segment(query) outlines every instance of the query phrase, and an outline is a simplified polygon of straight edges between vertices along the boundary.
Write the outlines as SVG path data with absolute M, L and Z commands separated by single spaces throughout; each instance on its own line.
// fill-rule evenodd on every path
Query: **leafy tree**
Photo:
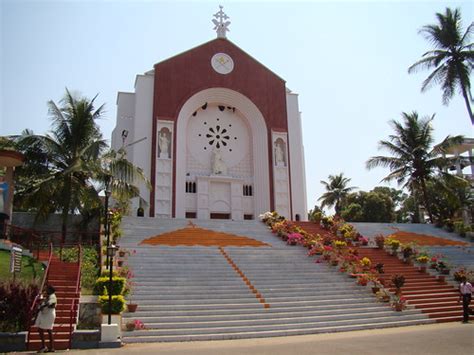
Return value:
M 364 221 L 364 213 L 362 207 L 359 203 L 355 203 L 353 202 L 344 207 L 341 213 L 342 218 L 347 221 L 350 222 L 360 222 Z
M 110 182 L 112 196 L 119 201 L 138 196 L 139 190 L 133 183 L 139 179 L 148 183 L 141 170 L 126 160 L 124 151 L 108 150 L 96 121 L 102 117 L 104 105 L 95 109 L 95 96 L 92 100 L 74 96 L 67 90 L 60 107 L 51 100 L 48 104 L 53 126 L 51 132 L 45 135 L 36 135 L 26 130 L 21 136 L 15 137 L 16 146 L 27 155 L 27 162 L 19 172 L 19 187 L 16 197 L 20 206 L 37 212 L 37 218 L 44 219 L 51 213 L 60 212 L 62 217 L 62 236 L 64 241 L 67 231 L 68 214 L 80 212 L 85 219 L 99 216 L 102 206 L 99 195 L 106 181 Z
M 98 160 L 106 145 L 96 121 L 102 116 L 103 105 L 96 109 L 94 105 L 95 97 L 91 100 L 75 97 L 66 88 L 66 93 L 59 106 L 51 100 L 48 103 L 50 116 L 53 123 L 53 128 L 51 132 L 45 135 L 36 135 L 28 131 L 18 139 L 18 144 L 30 147 L 36 154 L 46 156 L 47 162 L 47 171 L 37 176 L 37 180 L 24 191 L 30 205 L 34 205 L 40 218 L 46 218 L 48 214 L 60 211 L 62 218 L 62 235 L 64 240 L 67 230 L 67 223 L 69 214 L 101 204 L 92 182 L 94 164 Z
M 364 211 L 363 209 L 365 221 L 370 222 L 391 222 L 395 219 L 393 203 L 391 197 L 385 194 L 371 191 L 367 193 L 365 198 Z
M 338 175 L 328 175 L 329 182 L 321 181 L 321 183 L 325 186 L 326 192 L 317 200 L 321 202 L 321 208 L 324 208 L 326 206 L 330 207 L 334 206 L 336 215 L 340 215 L 341 209 L 341 204 L 343 200 L 347 195 L 351 191 L 356 188 L 347 186 L 351 179 L 344 177 L 343 172 Z
M 390 195 L 382 192 L 378 192 L 374 190 L 368 192 L 362 191 L 349 194 L 344 201 L 342 211 L 341 213 L 343 218 L 348 221 L 359 222 L 391 222 L 395 219 L 394 208 L 394 204 Z
M 420 32 L 435 48 L 423 54 L 422 59 L 418 61 L 408 68 L 408 72 L 411 73 L 421 69 L 435 69 L 424 81 L 422 85 L 422 92 L 430 88 L 435 84 L 440 84 L 443 91 L 443 103 L 447 105 L 457 89 L 461 92 L 472 124 L 474 124 L 474 118 L 471 106 L 472 99 L 470 91 L 470 77 L 471 71 L 474 66 L 474 43 L 469 43 L 471 34 L 474 30 L 474 25 L 472 22 L 463 34 L 461 19 L 461 12 L 457 9 L 453 10 L 446 8 L 445 13 L 435 13 L 438 23 L 423 26 Z
M 452 175 L 446 175 L 434 179 L 427 184 L 428 194 L 434 217 L 440 225 L 447 219 L 453 219 L 463 207 L 470 207 L 472 203 L 469 183 L 465 180 L 457 179 Z
M 448 174 L 442 170 L 453 163 L 453 159 L 444 158 L 442 154 L 446 153 L 447 149 L 462 142 L 464 137 L 460 136 L 452 137 L 448 136 L 439 144 L 433 147 L 433 129 L 431 123 L 434 117 L 428 118 L 420 118 L 416 112 L 409 113 L 402 113 L 403 123 L 392 120 L 390 122 L 395 132 L 389 136 L 389 140 L 379 142 L 379 148 L 388 150 L 393 156 L 375 156 L 370 158 L 366 163 L 367 168 L 370 169 L 377 167 L 388 167 L 392 172 L 381 181 L 389 182 L 395 179 L 398 184 L 409 189 L 414 198 L 421 198 L 425 206 L 431 222 L 433 222 L 433 216 L 431 210 L 426 184 L 430 180 L 435 176 L 435 173 L 443 175 Z

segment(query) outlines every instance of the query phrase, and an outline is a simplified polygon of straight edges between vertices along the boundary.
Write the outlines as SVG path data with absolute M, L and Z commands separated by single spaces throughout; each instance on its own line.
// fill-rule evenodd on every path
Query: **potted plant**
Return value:
M 135 284 L 132 280 L 134 276 L 134 275 L 130 270 L 127 274 L 127 284 L 128 296 L 127 311 L 132 313 L 136 311 L 138 306 L 138 305 L 133 303 L 133 291 Z
M 368 283 L 369 279 L 367 274 L 358 274 L 357 279 L 357 284 L 362 286 L 366 286 Z
M 391 296 L 390 292 L 386 289 L 382 287 L 379 291 L 375 294 L 378 301 L 383 302 L 389 302 L 391 297 Z
M 419 271 L 423 273 L 424 272 L 426 272 L 426 265 L 429 260 L 429 257 L 426 255 L 422 254 L 416 258 L 417 261 L 420 265 Z
M 410 263 L 410 260 L 412 256 L 414 253 L 414 248 L 409 244 L 403 244 L 401 247 L 403 257 L 403 261 L 406 263 Z
M 374 240 L 376 245 L 379 249 L 383 249 L 385 241 L 385 236 L 384 238 L 383 234 L 380 234 L 376 235 Z
M 382 263 L 377 263 L 374 267 L 374 268 L 379 274 L 383 274 L 384 272 L 384 264 Z
M 370 281 L 372 282 L 372 291 L 374 294 L 378 294 L 376 293 L 379 292 L 382 287 L 382 286 L 381 282 L 380 282 L 375 274 L 369 274 L 368 276 Z
M 397 294 L 393 296 L 391 302 L 391 306 L 394 310 L 399 312 L 406 308 L 406 299 L 402 296 Z
M 371 265 L 371 260 L 367 257 L 363 257 L 359 262 L 363 270 L 369 270 Z
M 396 294 L 400 296 L 401 290 L 405 282 L 405 278 L 403 275 L 399 274 L 396 274 L 392 276 L 391 280 L 393 285 L 396 289 Z
M 449 265 L 443 260 L 438 260 L 436 267 L 436 270 L 442 275 L 449 275 L 450 270 L 449 269 Z

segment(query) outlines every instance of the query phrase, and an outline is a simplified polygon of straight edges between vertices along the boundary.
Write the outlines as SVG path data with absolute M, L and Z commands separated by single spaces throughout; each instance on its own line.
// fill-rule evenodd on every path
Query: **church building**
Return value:
M 230 22 L 221 7 L 213 19 L 217 38 L 154 65 L 154 69 L 135 77 L 135 92 L 119 92 L 117 100 L 117 122 L 112 134 L 112 149 L 125 148 L 128 160 L 142 168 L 152 184 L 151 190 L 141 187 L 141 196 L 146 201 L 145 216 L 162 218 L 228 219 L 233 220 L 255 219 L 265 211 L 275 211 L 291 220 L 307 220 L 307 210 L 304 154 L 298 96 L 286 87 L 285 81 L 226 38 Z M 134 210 L 138 209 L 138 201 L 134 201 Z

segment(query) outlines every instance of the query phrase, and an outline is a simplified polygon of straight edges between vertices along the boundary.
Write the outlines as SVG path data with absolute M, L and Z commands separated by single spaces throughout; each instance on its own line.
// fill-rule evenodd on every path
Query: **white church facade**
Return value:
M 154 65 L 154 69 L 136 77 L 134 93 L 119 92 L 117 100 L 117 122 L 112 134 L 112 148 L 117 150 L 124 147 L 131 162 L 142 168 L 152 184 L 151 190 L 141 187 L 141 195 L 147 203 L 145 216 L 163 218 L 230 219 L 234 220 L 255 219 L 265 211 L 275 211 L 292 220 L 305 220 L 307 215 L 305 169 L 301 122 L 297 95 L 286 88 L 285 81 L 266 68 L 225 37 L 228 23 L 222 20 L 227 18 L 221 9 L 215 16 L 220 22 L 214 20 L 219 37 Z M 134 201 L 134 208 L 138 208 L 138 202 Z

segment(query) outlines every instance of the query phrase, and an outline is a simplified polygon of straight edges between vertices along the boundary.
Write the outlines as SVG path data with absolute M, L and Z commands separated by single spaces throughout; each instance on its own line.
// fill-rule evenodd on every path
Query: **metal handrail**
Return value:
M 32 320 L 32 316 L 36 306 L 43 292 L 43 289 L 45 285 L 48 278 L 49 271 L 53 254 L 53 247 L 51 242 L 49 245 L 49 253 L 47 265 L 46 269 L 43 276 L 42 282 L 40 287 L 39 292 L 35 297 L 29 310 L 29 317 L 28 315 L 29 323 L 27 341 L 27 349 L 30 350 L 31 330 L 32 326 L 33 328 Z
M 77 315 L 77 314 L 75 310 L 76 304 L 78 302 L 78 298 L 76 297 L 79 292 L 81 283 L 81 266 L 82 252 L 82 248 L 80 244 L 78 244 L 78 269 L 77 273 L 76 286 L 74 294 L 75 296 L 71 305 L 70 312 L 69 333 L 69 349 L 73 348 L 72 347 L 72 343 L 73 323 L 73 314 L 76 319 Z

